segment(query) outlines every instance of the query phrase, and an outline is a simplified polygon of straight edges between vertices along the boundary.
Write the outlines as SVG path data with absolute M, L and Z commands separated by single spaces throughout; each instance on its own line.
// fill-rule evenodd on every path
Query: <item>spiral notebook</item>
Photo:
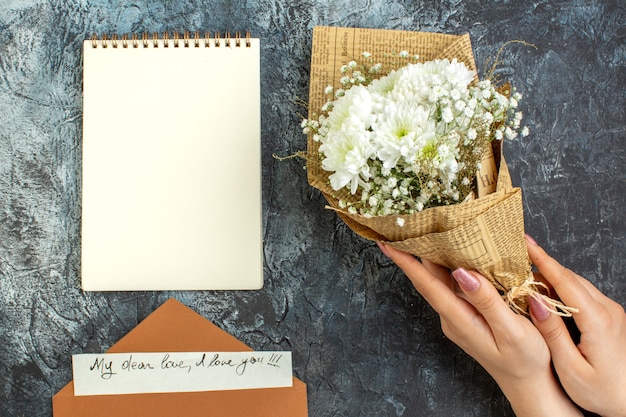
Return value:
M 174 33 L 92 37 L 83 44 L 83 127 L 81 280 L 84 291 L 139 290 L 203 290 L 258 289 L 262 286 L 261 155 L 260 132 L 260 40 L 248 35 Z

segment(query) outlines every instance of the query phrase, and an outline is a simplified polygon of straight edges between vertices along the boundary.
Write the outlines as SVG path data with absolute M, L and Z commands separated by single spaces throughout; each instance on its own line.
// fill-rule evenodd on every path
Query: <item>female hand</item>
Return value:
M 445 335 L 481 364 L 496 381 L 510 402 L 517 416 L 581 416 L 580 412 L 563 392 L 552 371 L 550 363 L 550 352 L 542 336 L 528 319 L 513 312 L 505 303 L 495 288 L 483 277 L 476 273 L 460 269 L 453 272 L 451 278 L 449 270 L 427 261 L 420 262 L 414 257 L 379 242 L 380 249 L 402 269 L 418 291 L 440 315 L 442 329 Z M 460 288 L 459 294 L 455 292 L 455 280 Z
M 563 387 L 572 400 L 585 409 L 601 415 L 622 417 L 626 416 L 626 315 L 622 306 L 604 295 L 587 280 L 562 266 L 552 258 L 527 235 L 527 245 L 529 256 L 543 277 L 553 288 L 564 303 L 580 311 L 572 316 L 581 334 L 579 345 L 574 343 L 561 318 L 550 313 L 543 303 L 531 298 L 529 303 L 534 323 L 543 336 L 550 349 L 554 366 Z

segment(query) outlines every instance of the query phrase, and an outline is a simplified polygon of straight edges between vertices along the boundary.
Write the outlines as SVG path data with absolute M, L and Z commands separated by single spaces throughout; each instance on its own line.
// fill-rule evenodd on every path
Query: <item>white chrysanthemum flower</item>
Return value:
M 391 71 L 387 76 L 376 79 L 371 82 L 368 86 L 368 88 L 372 95 L 376 95 L 381 97 L 385 97 L 396 88 L 396 85 L 401 74 L 400 72 L 396 71 Z
M 373 135 L 372 139 L 378 149 L 377 157 L 382 161 L 385 168 L 394 168 L 402 156 L 409 163 L 413 161 L 420 148 L 427 142 L 435 137 L 435 122 L 429 118 L 429 113 L 421 107 L 398 106 L 394 103 L 389 103 L 383 114 L 373 125 Z
M 350 125 L 361 122 L 364 126 L 368 130 L 373 120 L 372 109 L 372 98 L 367 89 L 363 86 L 355 86 L 346 91 L 345 95 L 338 99 L 335 103 L 332 111 L 322 125 L 331 131 L 334 130 L 341 130 L 346 123 Z
M 320 146 L 319 151 L 323 153 L 325 157 L 322 162 L 322 168 L 333 173 L 329 177 L 331 183 L 331 187 L 335 190 L 339 190 L 349 185 L 351 193 L 355 194 L 361 181 L 366 180 L 370 178 L 370 171 L 368 163 L 368 159 L 374 154 L 375 150 L 371 144 L 369 138 L 369 132 L 365 130 L 352 130 L 345 129 L 333 132 L 330 138 L 327 136 L 324 143 Z

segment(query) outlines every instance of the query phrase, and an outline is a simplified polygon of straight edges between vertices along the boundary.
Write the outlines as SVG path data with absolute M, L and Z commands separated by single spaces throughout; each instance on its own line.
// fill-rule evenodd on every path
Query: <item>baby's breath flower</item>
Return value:
M 512 129 L 510 128 L 512 127 L 506 127 L 504 134 L 505 134 L 506 138 L 511 140 L 516 138 L 517 136 L 517 132 Z
M 475 140 L 477 136 L 477 132 L 475 128 L 469 128 L 467 132 L 467 137 L 471 140 Z
M 369 72 L 372 73 L 377 73 L 382 69 L 382 65 L 381 63 L 377 63 L 370 67 Z
M 529 128 L 526 126 L 524 126 L 521 131 L 521 136 L 524 137 L 528 136 L 529 134 Z

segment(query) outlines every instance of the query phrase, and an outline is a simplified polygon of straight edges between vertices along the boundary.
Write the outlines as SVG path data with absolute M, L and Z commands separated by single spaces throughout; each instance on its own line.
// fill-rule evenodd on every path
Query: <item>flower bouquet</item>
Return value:
M 433 33 L 327 27 L 316 27 L 314 31 L 308 118 L 301 123 L 308 137 L 307 166 L 309 183 L 321 191 L 330 205 L 353 231 L 365 238 L 384 242 L 396 248 L 453 269 L 460 267 L 479 271 L 492 282 L 515 311 L 525 313 L 527 308 L 526 297 L 533 294 L 547 299 L 557 314 L 570 314 L 567 307 L 541 294 L 542 284 L 534 281 L 525 245 L 521 190 L 512 186 L 506 163 L 502 155 L 502 141 L 528 133 L 521 125 L 522 114 L 516 109 L 521 96 L 508 84 L 497 86 L 490 80 L 478 80 L 469 37 Z

